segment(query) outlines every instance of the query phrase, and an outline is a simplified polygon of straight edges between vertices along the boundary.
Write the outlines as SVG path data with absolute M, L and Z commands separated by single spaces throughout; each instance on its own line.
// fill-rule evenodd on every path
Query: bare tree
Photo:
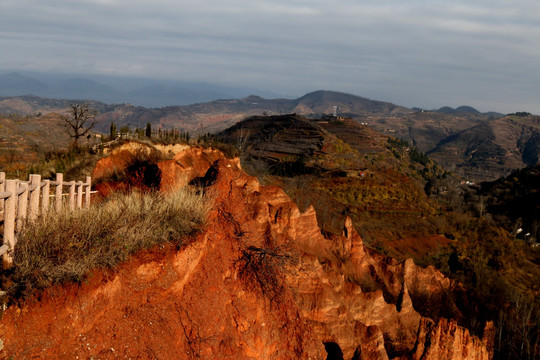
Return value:
M 250 136 L 250 131 L 244 128 L 241 128 L 239 132 L 237 133 L 236 144 L 237 149 L 242 153 L 246 149 L 248 140 Z
M 89 132 L 95 126 L 95 118 L 97 114 L 97 111 L 93 109 L 87 104 L 70 104 L 69 109 L 66 114 L 61 115 L 62 123 L 68 133 L 74 140 L 73 146 L 78 146 L 78 140 Z

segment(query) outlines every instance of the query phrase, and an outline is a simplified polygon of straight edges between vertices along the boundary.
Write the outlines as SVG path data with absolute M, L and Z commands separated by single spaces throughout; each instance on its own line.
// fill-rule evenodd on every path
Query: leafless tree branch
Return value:
M 62 123 L 68 133 L 74 140 L 73 146 L 78 146 L 78 140 L 90 132 L 95 125 L 95 118 L 97 114 L 96 110 L 92 109 L 88 104 L 70 104 L 67 112 L 61 116 Z

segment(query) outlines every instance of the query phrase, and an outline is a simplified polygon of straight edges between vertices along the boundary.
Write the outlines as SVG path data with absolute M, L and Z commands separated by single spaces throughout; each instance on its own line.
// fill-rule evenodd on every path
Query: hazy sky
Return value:
M 178 0 L 0 0 L 0 70 L 29 70 L 94 74 L 123 75 L 184 80 L 199 80 L 230 85 L 246 85 L 291 95 L 299 95 L 318 89 L 342 91 L 378 100 L 390 101 L 400 105 L 433 108 L 444 106 L 472 105 L 482 111 L 494 110 L 503 112 L 528 111 L 540 114 L 540 0 L 370 1 L 346 0 Z

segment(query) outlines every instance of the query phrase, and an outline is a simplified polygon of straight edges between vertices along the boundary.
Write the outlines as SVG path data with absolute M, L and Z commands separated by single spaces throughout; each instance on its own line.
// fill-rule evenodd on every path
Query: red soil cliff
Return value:
M 50 289 L 39 299 L 8 307 L 0 323 L 0 337 L 4 342 L 4 348 L 0 353 L 4 358 L 112 359 L 117 358 L 148 359 L 326 359 L 468 359 L 492 359 L 492 324 L 487 324 L 482 338 L 471 335 L 468 330 L 457 325 L 460 315 L 459 309 L 451 302 L 444 303 L 444 314 L 450 314 L 453 320 L 441 317 L 436 303 L 430 304 L 430 295 L 440 301 L 440 294 L 459 287 L 433 268 L 422 269 L 409 260 L 401 263 L 369 251 L 348 220 L 344 225 L 342 236 L 324 237 L 318 226 L 315 211 L 311 208 L 302 213 L 280 188 L 262 186 L 239 168 L 238 163 L 208 150 L 190 149 L 174 156 L 174 160 L 159 164 L 163 191 L 193 180 L 204 186 L 215 202 L 205 230 L 194 239 L 191 245 L 178 251 L 172 247 L 156 248 L 141 253 L 113 271 L 97 271 L 90 275 L 87 283 Z M 414 303 L 415 299 L 425 299 L 422 304 Z

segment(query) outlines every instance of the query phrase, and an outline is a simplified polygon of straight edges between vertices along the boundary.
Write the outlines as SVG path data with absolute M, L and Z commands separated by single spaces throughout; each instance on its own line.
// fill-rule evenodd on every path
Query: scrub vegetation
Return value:
M 36 223 L 26 226 L 19 237 L 12 270 L 4 274 L 4 285 L 11 284 L 7 289 L 8 293 L 15 298 L 27 297 L 52 285 L 68 282 L 79 282 L 84 280 L 91 270 L 98 268 L 112 268 L 139 250 L 170 242 L 181 248 L 190 241 L 190 236 L 200 230 L 206 218 L 210 203 L 206 197 L 192 189 L 181 189 L 174 193 L 164 195 L 153 192 L 118 193 L 85 209 L 74 212 L 65 211 L 60 214 L 39 219 Z

